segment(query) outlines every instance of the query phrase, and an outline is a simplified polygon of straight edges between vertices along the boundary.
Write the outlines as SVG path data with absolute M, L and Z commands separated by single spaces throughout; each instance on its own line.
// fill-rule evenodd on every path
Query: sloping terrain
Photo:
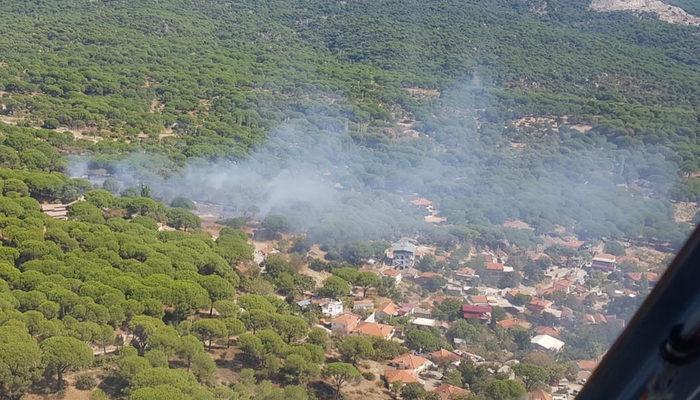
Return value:
M 679 24 L 696 26 L 700 26 L 700 17 L 690 14 L 681 8 L 676 6 L 670 5 L 658 0 L 593 0 L 591 4 L 591 9 L 602 12 L 621 11 L 629 11 L 641 13 L 650 13 L 654 14 L 662 21 L 674 24 Z

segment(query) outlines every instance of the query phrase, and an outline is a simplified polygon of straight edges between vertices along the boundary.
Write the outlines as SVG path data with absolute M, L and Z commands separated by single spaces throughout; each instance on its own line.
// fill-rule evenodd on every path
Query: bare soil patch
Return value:
M 650 13 L 655 14 L 658 19 L 667 23 L 696 26 L 700 26 L 700 17 L 693 15 L 678 7 L 667 4 L 659 0 L 592 0 L 590 7 L 593 11 L 607 12 L 624 11 L 638 13 Z
M 695 216 L 698 211 L 698 204 L 693 202 L 678 202 L 673 204 L 674 212 L 674 218 L 676 222 L 683 223 L 691 223 Z

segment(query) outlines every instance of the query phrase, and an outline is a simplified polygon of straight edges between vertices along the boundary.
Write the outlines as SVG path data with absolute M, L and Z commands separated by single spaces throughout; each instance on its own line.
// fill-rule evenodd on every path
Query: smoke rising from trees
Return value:
M 315 111 L 300 114 L 284 126 L 271 131 L 266 142 L 255 149 L 248 158 L 236 161 L 191 161 L 181 172 L 167 159 L 149 154 L 133 154 L 109 167 L 125 187 L 143 183 L 150 186 L 155 196 L 167 200 L 180 195 L 197 201 L 224 205 L 230 215 L 254 213 L 261 217 L 271 213 L 286 215 L 294 227 L 308 231 L 314 240 L 340 242 L 423 234 L 460 237 L 510 219 L 524 219 L 540 232 L 552 231 L 555 225 L 562 225 L 585 237 L 643 236 L 675 240 L 686 233 L 673 222 L 671 204 L 663 197 L 676 180 L 676 167 L 665 159 L 665 147 L 616 146 L 594 130 L 584 134 L 566 127 L 528 132 L 502 126 L 490 120 L 486 90 L 478 85 L 466 85 L 443 95 L 430 110 L 419 115 L 414 127 L 419 135 L 378 127 L 363 129 L 350 125 L 342 115 L 320 115 Z M 448 223 L 441 228 L 423 223 L 423 210 L 411 206 L 407 200 L 412 193 L 433 200 Z M 72 174 L 79 175 L 85 164 L 75 159 Z

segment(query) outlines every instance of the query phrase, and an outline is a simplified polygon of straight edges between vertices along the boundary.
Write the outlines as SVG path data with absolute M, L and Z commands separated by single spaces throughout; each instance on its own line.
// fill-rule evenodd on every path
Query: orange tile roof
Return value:
M 594 370 L 597 366 L 598 362 L 594 360 L 578 360 L 576 363 L 580 370 L 589 371 L 590 371 Z
M 475 304 L 487 304 L 488 300 L 487 296 L 483 295 L 470 295 L 468 298 L 470 303 Z
M 331 320 L 331 323 L 335 324 L 352 325 L 360 321 L 360 317 L 354 314 L 346 313 L 345 313 L 336 317 Z
M 440 400 L 449 400 L 456 396 L 467 396 L 471 393 L 469 390 L 455 386 L 444 383 L 434 389 L 433 393 L 437 393 Z
M 653 272 L 648 272 L 644 274 L 640 272 L 631 272 L 627 273 L 627 275 L 630 279 L 636 282 L 642 281 L 641 280 L 643 275 L 646 275 L 646 280 L 650 282 L 654 282 L 658 280 L 658 274 Z
M 398 311 L 398 307 L 392 301 L 388 301 L 386 302 L 381 304 L 377 309 L 377 310 L 389 315 L 396 315 Z
M 418 379 L 414 371 L 409 370 L 393 369 L 385 369 L 384 376 L 388 384 L 390 385 L 395 382 L 408 383 L 419 383 Z
M 473 275 L 477 272 L 473 269 L 468 267 L 464 267 L 456 271 L 457 274 L 468 275 Z
M 535 328 L 536 333 L 539 335 L 547 335 L 555 337 L 559 337 L 559 332 L 556 328 L 545 326 L 539 326 Z
M 548 393 L 541 389 L 537 389 L 532 392 L 530 392 L 528 396 L 528 400 L 552 400 L 552 396 Z
M 504 265 L 500 263 L 491 262 L 487 262 L 485 266 L 487 270 L 499 271 L 503 271 L 504 267 Z
M 461 357 L 457 354 L 451 351 L 447 350 L 443 348 L 437 351 L 433 352 L 428 355 L 431 359 L 437 362 L 452 362 L 461 360 Z
M 553 305 L 552 301 L 547 300 L 545 299 L 537 298 L 533 298 L 528 305 L 529 306 L 533 306 L 537 308 L 542 308 L 544 309 L 549 307 Z
M 517 318 L 509 318 L 497 322 L 496 324 L 500 327 L 504 329 L 510 329 L 516 327 L 520 327 L 525 329 L 529 329 L 532 325 L 528 322 Z
M 419 356 L 409 353 L 404 354 L 396 357 L 390 361 L 390 365 L 396 366 L 397 368 L 408 369 L 413 370 L 419 368 L 429 362 L 429 360 L 423 357 Z
M 373 336 L 378 337 L 387 338 L 391 335 L 394 330 L 394 326 L 382 324 L 370 322 L 362 322 L 357 326 L 353 332 L 359 334 L 369 336 Z

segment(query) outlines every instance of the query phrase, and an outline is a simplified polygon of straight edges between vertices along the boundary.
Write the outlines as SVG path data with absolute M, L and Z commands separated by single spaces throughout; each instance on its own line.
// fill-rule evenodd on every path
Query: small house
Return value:
M 593 257 L 590 267 L 593 269 L 599 270 L 605 272 L 611 272 L 615 270 L 617 265 L 616 257 L 609 254 L 605 254 L 601 253 Z
M 474 278 L 476 274 L 475 270 L 471 268 L 465 267 L 455 271 L 454 275 L 455 279 L 463 283 L 470 283 Z
M 442 383 L 442 384 L 435 388 L 432 392 L 436 394 L 439 400 L 450 400 L 458 398 L 469 398 L 470 392 L 469 390 L 455 386 L 446 383 Z
M 402 239 L 391 245 L 391 256 L 392 266 L 401 269 L 412 268 L 415 264 L 416 245 L 411 240 L 403 237 Z
M 379 337 L 389 341 L 394 335 L 395 333 L 395 328 L 392 326 L 379 323 L 371 322 L 360 322 L 356 327 L 352 332 L 352 333 L 365 336 Z
M 414 383 L 421 383 L 418 378 L 415 372 L 411 370 L 399 369 L 386 369 L 384 373 L 384 378 L 388 386 L 391 387 L 395 383 L 403 384 Z
M 356 312 L 363 313 L 368 312 L 372 312 L 374 309 L 374 304 L 372 300 L 370 299 L 364 299 L 360 300 L 357 300 L 353 302 L 353 311 Z
M 337 300 L 326 299 L 322 299 L 318 303 L 321 309 L 321 313 L 326 316 L 332 317 L 336 317 L 343 313 L 344 307 L 342 302 Z
M 531 339 L 531 343 L 541 347 L 546 350 L 554 352 L 558 352 L 562 349 L 565 344 L 566 343 L 556 338 L 549 335 L 537 335 Z
M 423 357 L 409 353 L 404 354 L 396 357 L 390 361 L 389 360 L 389 365 L 394 367 L 397 369 L 412 370 L 419 373 L 425 370 L 434 365 L 431 361 Z
M 338 316 L 332 319 L 331 324 L 331 330 L 334 334 L 341 335 L 345 335 L 349 334 L 354 331 L 360 322 L 361 318 L 354 314 L 346 313 Z
M 379 321 L 383 321 L 398 315 L 399 308 L 391 301 L 386 301 L 378 306 L 375 312 L 375 318 Z
M 452 365 L 457 366 L 461 363 L 462 357 L 454 352 L 447 350 L 443 348 L 437 351 L 428 354 L 428 358 L 437 365 Z
M 464 319 L 471 320 L 478 320 L 482 322 L 490 323 L 492 315 L 493 308 L 489 305 L 474 305 L 466 304 L 462 306 L 463 315 Z
M 392 268 L 388 268 L 381 271 L 380 271 L 379 275 L 382 277 L 386 277 L 394 280 L 395 284 L 398 285 L 402 280 L 402 274 L 399 270 Z
M 407 304 L 402 304 L 399 308 L 397 312 L 397 316 L 404 316 L 413 315 L 416 308 L 414 304 L 406 303 Z

